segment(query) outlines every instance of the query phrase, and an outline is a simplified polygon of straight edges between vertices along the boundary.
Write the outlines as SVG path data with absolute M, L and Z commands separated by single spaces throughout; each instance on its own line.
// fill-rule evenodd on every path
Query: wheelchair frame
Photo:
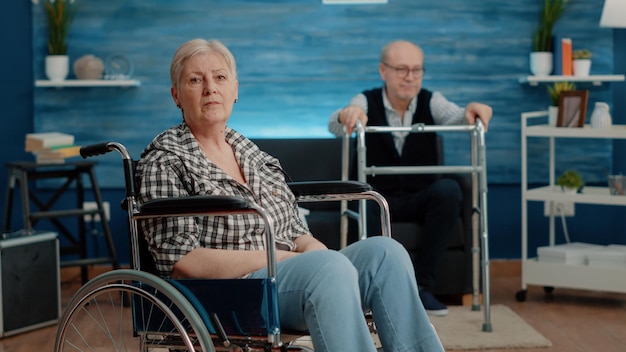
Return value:
M 238 196 L 192 196 L 154 200 L 139 206 L 136 200 L 135 169 L 133 160 L 124 146 L 116 142 L 107 142 L 81 147 L 81 156 L 85 158 L 117 150 L 123 161 L 126 193 L 123 207 L 128 213 L 132 269 L 119 269 L 104 273 L 89 281 L 76 292 L 69 302 L 60 321 L 55 343 L 55 351 L 93 350 L 95 342 L 89 342 L 89 333 L 98 332 L 98 344 L 105 343 L 107 350 L 159 350 L 216 351 L 216 347 L 230 351 L 283 351 L 292 350 L 311 351 L 307 347 L 285 344 L 282 339 L 278 311 L 278 300 L 276 290 L 276 250 L 272 220 L 264 209 Z M 141 270 L 140 235 L 137 222 L 142 219 L 185 216 L 223 216 L 236 214 L 251 214 L 261 217 L 265 224 L 265 240 L 267 244 L 267 277 L 263 279 L 231 279 L 183 280 L 165 279 Z M 246 291 L 257 284 L 261 285 L 256 289 L 261 298 L 265 336 L 229 333 L 223 319 L 206 308 L 206 304 L 222 305 L 222 301 L 209 303 L 215 294 L 224 296 L 241 289 L 241 284 L 247 284 Z M 342 201 L 367 199 L 375 201 L 381 206 L 381 222 L 383 226 L 383 235 L 390 236 L 390 225 L 387 201 L 366 183 L 355 181 L 321 181 L 317 182 L 289 182 L 289 186 L 299 202 Z M 204 291 L 211 299 L 205 299 L 193 291 L 202 285 Z M 118 323 L 106 321 L 109 309 L 113 311 Z M 233 321 L 236 329 L 240 323 L 235 315 Z
M 479 288 L 480 283 L 479 259 L 482 272 L 482 285 L 484 304 L 484 321 L 482 325 L 482 331 L 491 333 L 492 329 L 490 314 L 490 292 L 488 240 L 487 203 L 487 177 L 485 135 L 485 129 L 481 121 L 477 120 L 474 125 L 435 125 L 415 124 L 409 127 L 363 126 L 359 120 L 354 130 L 356 142 L 357 176 L 359 182 L 367 182 L 367 175 L 404 174 L 471 174 L 472 182 L 472 203 L 473 213 L 472 220 L 473 235 L 472 252 L 473 256 L 472 309 L 476 311 L 480 310 Z M 465 132 L 471 134 L 471 165 L 441 165 L 419 166 L 368 166 L 366 162 L 366 150 L 365 133 L 389 133 L 391 132 L 427 133 L 432 132 Z M 366 201 L 361 199 L 358 212 L 348 209 L 347 201 L 341 202 L 341 247 L 347 245 L 348 219 L 357 220 L 359 239 L 366 237 L 366 226 L 367 222 Z M 342 180 L 349 180 L 351 136 L 344 132 L 342 147 Z

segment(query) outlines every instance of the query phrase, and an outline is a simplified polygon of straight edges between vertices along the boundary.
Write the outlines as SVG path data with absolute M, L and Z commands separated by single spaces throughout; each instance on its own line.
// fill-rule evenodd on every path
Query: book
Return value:
M 555 34 L 553 38 L 553 75 L 563 75 L 562 66 L 562 48 L 561 41 L 563 37 L 559 34 Z
M 66 158 L 78 156 L 80 155 L 80 150 L 81 146 L 75 145 L 70 146 L 66 146 L 52 147 L 39 150 L 33 152 L 36 156 L 47 157 L 59 157 Z
M 52 147 L 65 146 L 70 146 L 74 144 L 74 136 L 69 134 L 58 132 L 42 132 L 40 133 L 32 133 L 26 134 L 25 147 L 25 151 L 30 152 Z
M 571 38 L 562 38 L 561 43 L 562 67 L 562 75 L 566 76 L 570 76 L 573 74 L 572 53 L 572 42 Z
M 75 157 L 80 155 L 80 150 L 81 146 L 75 145 L 65 146 L 51 147 L 38 150 L 32 152 L 34 155 L 37 163 L 44 163 L 48 164 L 53 163 L 64 163 L 67 158 Z
M 41 164 L 61 164 L 65 163 L 65 158 L 63 157 L 53 156 L 39 155 L 35 154 L 35 159 L 36 163 Z

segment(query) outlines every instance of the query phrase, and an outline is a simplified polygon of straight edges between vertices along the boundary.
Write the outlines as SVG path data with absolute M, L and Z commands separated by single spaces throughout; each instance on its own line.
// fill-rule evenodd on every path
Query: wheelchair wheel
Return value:
M 72 297 L 60 321 L 55 344 L 55 352 L 72 351 L 215 351 L 204 322 L 188 300 L 166 281 L 151 274 L 134 270 L 115 270 L 103 274 L 89 281 Z

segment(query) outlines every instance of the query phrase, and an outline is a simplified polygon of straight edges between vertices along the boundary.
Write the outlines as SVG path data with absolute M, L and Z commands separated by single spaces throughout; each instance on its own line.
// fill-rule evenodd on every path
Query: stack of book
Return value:
M 41 133 L 34 133 L 26 134 L 25 145 L 25 150 L 34 154 L 37 163 L 44 163 L 48 164 L 53 163 L 57 164 L 65 162 L 65 159 L 80 155 L 80 146 L 74 145 L 74 135 L 58 132 L 43 132 Z

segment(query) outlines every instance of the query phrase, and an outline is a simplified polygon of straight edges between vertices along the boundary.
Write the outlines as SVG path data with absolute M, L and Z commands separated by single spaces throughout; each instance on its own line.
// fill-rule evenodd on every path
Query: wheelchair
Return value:
M 135 162 L 122 144 L 115 142 L 106 142 L 82 147 L 80 153 L 85 158 L 116 151 L 122 156 L 125 184 L 125 198 L 122 205 L 128 216 L 131 257 L 131 269 L 116 269 L 97 276 L 82 286 L 69 301 L 59 322 L 54 351 L 295 351 L 313 351 L 310 347 L 292 342 L 303 332 L 293 335 L 283 334 L 280 325 L 276 287 L 276 249 L 271 219 L 264 209 L 240 197 L 232 196 L 192 196 L 154 200 L 140 205 L 136 202 Z M 143 219 L 178 216 L 227 216 L 236 214 L 253 214 L 264 219 L 267 248 L 267 277 L 260 279 L 164 279 L 155 275 L 155 266 L 143 237 L 139 232 L 138 221 Z M 290 182 L 289 186 L 298 200 L 303 202 L 367 200 L 376 201 L 381 207 L 382 236 L 390 236 L 390 222 L 387 201 L 366 183 L 355 181 L 321 181 L 317 182 Z M 374 330 L 373 324 L 370 319 L 370 330 Z

